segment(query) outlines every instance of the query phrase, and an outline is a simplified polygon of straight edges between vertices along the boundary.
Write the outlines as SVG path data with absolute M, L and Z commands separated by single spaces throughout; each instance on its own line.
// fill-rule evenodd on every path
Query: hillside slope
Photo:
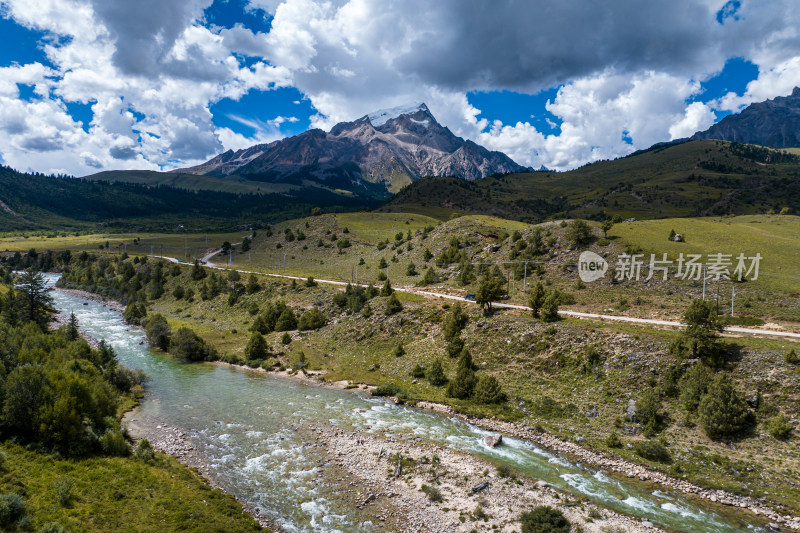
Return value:
M 444 178 L 425 178 L 404 189 L 382 207 L 381 211 L 414 212 L 446 219 L 452 213 L 480 213 L 527 221 L 537 221 L 552 217 L 581 217 L 595 219 L 617 216 L 624 218 L 651 218 L 763 213 L 788 206 L 795 211 L 800 210 L 800 157 L 772 149 L 723 141 L 701 140 L 653 147 L 618 160 L 598 162 L 567 172 L 538 172 L 489 177 L 473 182 Z

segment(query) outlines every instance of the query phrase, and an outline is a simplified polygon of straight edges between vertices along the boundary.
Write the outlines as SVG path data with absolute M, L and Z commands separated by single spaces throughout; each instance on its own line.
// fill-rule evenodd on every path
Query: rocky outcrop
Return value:
M 727 116 L 707 130 L 695 134 L 690 139 L 715 139 L 780 148 L 800 147 L 800 87 L 796 87 L 790 96 L 776 98 L 762 102 L 751 104 L 740 113 Z

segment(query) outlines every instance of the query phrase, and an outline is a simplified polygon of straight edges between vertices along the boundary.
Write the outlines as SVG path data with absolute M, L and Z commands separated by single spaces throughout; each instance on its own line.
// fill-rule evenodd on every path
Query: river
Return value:
M 667 490 L 653 490 L 653 486 L 626 479 L 619 479 L 560 457 L 529 442 L 504 437 L 503 445 L 492 449 L 482 443 L 487 432 L 460 420 L 436 413 L 400 406 L 355 392 L 315 386 L 262 373 L 203 363 L 190 365 L 148 350 L 142 331 L 125 325 L 119 313 L 102 304 L 56 290 L 52 294 L 56 308 L 65 313 L 74 312 L 83 331 L 92 337 L 105 340 L 113 346 L 121 363 L 145 371 L 150 378 L 145 396 L 136 414 L 137 420 L 180 428 L 208 467 L 207 474 L 218 485 L 283 529 L 294 532 L 367 532 L 383 530 L 343 497 L 345 483 L 327 463 L 325 451 L 314 445 L 313 436 L 302 429 L 306 425 L 327 425 L 358 433 L 388 435 L 413 434 L 419 438 L 476 454 L 498 464 L 505 464 L 534 479 L 543 480 L 564 492 L 586 497 L 604 507 L 636 517 L 645 517 L 656 524 L 675 531 L 707 532 L 764 531 L 744 513 L 727 513 L 719 506 Z M 58 276 L 48 274 L 48 282 L 53 284 Z

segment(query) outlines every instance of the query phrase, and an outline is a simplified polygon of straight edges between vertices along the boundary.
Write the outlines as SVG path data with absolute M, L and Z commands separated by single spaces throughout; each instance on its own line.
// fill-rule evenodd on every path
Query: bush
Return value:
M 578 219 L 572 220 L 572 222 L 566 232 L 566 236 L 567 240 L 571 245 L 576 247 L 588 245 L 595 239 L 591 228 L 585 221 Z
M 22 520 L 26 515 L 26 511 L 24 501 L 20 495 L 14 493 L 0 495 L 0 525 L 4 528 L 10 528 Z
M 505 402 L 507 400 L 507 396 L 502 390 L 500 383 L 494 376 L 488 375 L 483 375 L 478 380 L 474 392 L 474 398 L 478 403 L 485 404 L 496 404 Z
M 445 374 L 440 359 L 435 359 L 426 373 L 426 377 L 429 382 L 433 386 L 441 386 L 447 383 L 447 379 Z
M 790 435 L 793 429 L 793 426 L 787 417 L 783 414 L 779 414 L 766 421 L 764 425 L 765 428 L 773 438 L 780 440 L 786 440 Z
M 657 392 L 651 389 L 646 392 L 636 403 L 636 417 L 639 422 L 645 425 L 646 431 L 650 433 L 657 431 L 661 424 L 662 415 L 658 412 L 661 406 L 661 400 Z
M 283 345 L 287 345 L 291 343 L 292 340 L 290 335 L 288 334 L 290 333 L 284 333 L 282 337 L 281 338 L 281 342 Z
M 670 463 L 672 459 L 668 451 L 664 445 L 657 441 L 650 440 L 636 443 L 634 446 L 634 452 L 641 457 L 652 461 L 664 463 Z
M 785 354 L 784 358 L 786 362 L 786 363 L 796 365 L 800 362 L 800 357 L 799 357 L 794 349 L 791 349 L 790 351 Z
M 384 314 L 388 316 L 395 314 L 403 310 L 403 307 L 401 303 L 394 292 L 388 298 Z
M 149 463 L 153 461 L 155 457 L 155 452 L 151 444 L 148 439 L 143 439 L 139 441 L 134 452 L 134 457 L 144 462 Z
M 61 506 L 65 507 L 69 505 L 73 497 L 72 491 L 74 486 L 74 481 L 70 478 L 58 478 L 53 486 L 55 497 Z
M 249 274 L 246 286 L 246 292 L 249 294 L 253 294 L 259 291 L 261 287 L 255 274 Z
M 451 338 L 446 347 L 446 352 L 449 358 L 455 358 L 459 356 L 465 347 L 465 343 L 458 333 L 455 336 Z
M 292 369 L 295 371 L 304 371 L 308 367 L 308 363 L 304 351 L 299 351 L 296 356 L 292 364 Z
M 171 328 L 167 322 L 166 318 L 160 314 L 150 315 L 147 321 L 145 329 L 147 338 L 150 345 L 163 351 L 167 351 L 169 349 L 171 337 Z
M 622 442 L 618 434 L 614 431 L 608 435 L 608 436 L 605 440 L 605 445 L 611 448 L 622 448 Z
M 410 374 L 413 378 L 424 378 L 425 376 L 425 369 L 419 364 L 417 364 L 412 370 Z
M 424 493 L 428 496 L 429 500 L 435 502 L 443 502 L 443 496 L 438 488 L 423 484 L 420 489 Z
M 394 291 L 388 279 L 386 279 L 386 280 L 380 291 L 379 296 L 383 297 L 387 297 L 392 295 Z
M 183 299 L 185 295 L 185 290 L 183 286 L 181 285 L 177 285 L 173 291 L 173 297 L 176 299 Z
M 467 314 L 459 303 L 455 303 L 451 308 L 443 324 L 442 329 L 445 340 L 449 342 L 459 335 L 466 325 L 469 319 Z
M 318 284 L 314 279 L 313 277 L 308 277 L 305 283 L 305 286 L 310 288 L 312 287 L 316 287 Z
M 128 456 L 130 453 L 130 447 L 122 432 L 118 429 L 107 430 L 100 439 L 101 449 L 105 455 L 114 456 Z
M 710 438 L 715 440 L 740 436 L 752 423 L 753 416 L 744 400 L 731 383 L 729 376 L 718 375 L 711 383 L 706 393 L 701 399 L 698 409 L 700 422 L 705 432 Z
M 396 396 L 401 395 L 403 391 L 399 386 L 389 383 L 391 384 L 384 384 L 379 386 L 374 390 L 372 391 L 372 395 L 377 397 Z
M 275 331 L 286 331 L 295 330 L 297 327 L 297 320 L 293 312 L 290 308 L 286 307 L 281 313 L 276 322 L 275 327 Z
M 696 364 L 686 372 L 680 382 L 680 400 L 686 410 L 690 412 L 695 412 L 701 400 L 714 376 L 713 371 L 703 364 Z
M 46 522 L 38 531 L 38 533 L 66 533 L 66 529 L 60 524 L 56 522 Z
M 169 347 L 169 352 L 179 358 L 191 361 L 200 361 L 209 359 L 212 353 L 205 341 L 198 336 L 194 331 L 186 327 L 180 327 L 172 336 Z
M 312 309 L 302 314 L 298 323 L 298 329 L 302 331 L 315 330 L 323 327 L 326 323 L 326 316 L 317 308 L 312 308 Z
M 424 275 L 422 279 L 418 284 L 418 286 L 426 286 L 431 285 L 440 281 L 439 277 L 435 271 L 434 267 L 430 266 L 426 270 Z
M 520 518 L 522 533 L 570 533 L 571 525 L 561 511 L 548 506 L 539 506 L 530 511 L 522 514 Z

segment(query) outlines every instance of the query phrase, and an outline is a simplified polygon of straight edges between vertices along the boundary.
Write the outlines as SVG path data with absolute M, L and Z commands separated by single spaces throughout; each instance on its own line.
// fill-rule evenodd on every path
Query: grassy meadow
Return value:
M 206 484 L 195 471 L 182 465 L 173 457 L 159 453 L 150 464 L 133 458 L 112 457 L 64 458 L 31 450 L 11 442 L 5 442 L 1 447 L 6 459 L 0 469 L 0 493 L 18 493 L 24 498 L 26 511 L 31 520 L 29 530 L 37 530 L 47 523 L 56 522 L 70 532 L 88 532 L 133 531 L 144 533 L 159 533 L 165 531 L 210 532 L 233 532 L 264 531 L 251 516 L 244 513 L 234 498 Z

